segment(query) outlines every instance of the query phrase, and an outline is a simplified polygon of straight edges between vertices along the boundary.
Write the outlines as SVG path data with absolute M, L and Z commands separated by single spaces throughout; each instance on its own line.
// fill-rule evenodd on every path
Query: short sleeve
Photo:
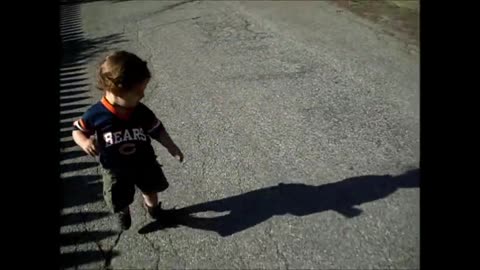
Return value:
M 145 125 L 144 123 L 144 128 L 147 133 L 148 134 L 152 137 L 157 137 L 161 132 L 164 128 L 163 124 L 156 116 L 147 106 L 143 105 L 143 115 L 142 115 Z
M 84 113 L 81 118 L 74 121 L 73 125 L 75 130 L 79 130 L 83 132 L 85 135 L 89 136 L 94 135 L 95 131 L 95 129 L 92 123 L 93 123 L 91 115 L 88 110 L 87 112 Z

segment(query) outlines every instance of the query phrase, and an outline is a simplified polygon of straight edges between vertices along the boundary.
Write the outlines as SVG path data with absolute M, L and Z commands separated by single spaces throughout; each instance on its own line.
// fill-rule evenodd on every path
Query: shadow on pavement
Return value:
M 179 209 L 164 210 L 163 216 L 159 220 L 148 224 L 139 230 L 140 235 L 171 227 L 181 225 L 197 229 L 213 231 L 225 237 L 252 227 L 267 220 L 275 215 L 282 215 L 289 214 L 297 216 L 304 216 L 330 210 L 335 211 L 348 218 L 352 218 L 361 214 L 362 210 L 357 207 L 362 204 L 385 198 L 401 188 L 419 188 L 419 168 L 398 176 L 384 175 L 378 176 L 372 175 L 349 178 L 339 182 L 317 186 L 301 184 L 284 184 L 256 190 L 235 196 L 194 205 Z M 197 217 L 192 214 L 211 211 L 219 213 L 228 212 L 224 215 L 216 217 Z

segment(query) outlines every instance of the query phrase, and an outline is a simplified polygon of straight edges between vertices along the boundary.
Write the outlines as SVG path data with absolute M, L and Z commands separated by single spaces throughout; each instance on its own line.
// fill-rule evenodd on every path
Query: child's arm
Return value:
M 183 162 L 184 158 L 183 154 L 176 144 L 175 144 L 166 130 L 162 124 L 162 126 L 156 134 L 155 135 L 157 136 L 152 136 L 153 140 L 154 139 L 164 146 L 169 152 L 174 157 L 181 162 Z
M 98 155 L 98 152 L 93 138 L 90 138 L 85 135 L 85 133 L 79 130 L 73 130 L 72 135 L 73 139 L 77 145 L 81 147 L 83 151 L 92 156 L 94 156 Z
M 81 118 L 73 122 L 73 126 L 72 137 L 75 142 L 83 151 L 89 155 L 94 156 L 98 155 L 97 147 L 96 146 L 95 139 L 90 137 L 95 134 L 94 128 L 91 122 L 92 113 L 91 115 L 92 107 L 84 113 Z
M 145 129 L 151 138 L 157 141 L 165 147 L 171 155 L 181 162 L 185 159 L 183 154 L 176 144 L 175 144 L 162 123 L 149 108 L 142 104 L 141 105 L 144 110 L 145 114 Z

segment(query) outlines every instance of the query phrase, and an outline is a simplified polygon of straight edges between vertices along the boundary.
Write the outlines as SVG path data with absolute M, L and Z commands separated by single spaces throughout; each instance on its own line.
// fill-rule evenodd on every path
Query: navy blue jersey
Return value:
M 87 110 L 81 118 L 74 122 L 74 128 L 83 132 L 87 136 L 96 135 L 98 149 L 100 156 L 100 162 L 104 168 L 124 168 L 137 167 L 155 160 L 156 158 L 151 142 L 150 136 L 155 137 L 165 128 L 162 123 L 148 107 L 141 103 L 125 115 L 118 114 L 114 106 L 109 103 L 107 99 L 103 96 L 102 100 L 95 104 Z

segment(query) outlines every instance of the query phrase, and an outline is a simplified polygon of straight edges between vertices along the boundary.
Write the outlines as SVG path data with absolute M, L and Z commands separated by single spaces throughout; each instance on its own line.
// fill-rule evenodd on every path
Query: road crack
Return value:
M 121 236 L 123 232 L 123 231 L 118 234 L 113 246 L 103 254 L 105 254 L 105 261 L 104 268 L 107 269 L 111 269 L 111 263 L 113 251 L 118 244 Z
M 277 257 L 278 257 L 281 259 L 285 266 L 285 269 L 289 270 L 289 265 L 286 257 L 284 253 L 280 250 L 278 242 L 274 239 L 272 232 L 273 226 L 273 224 L 272 224 L 267 228 L 266 233 L 269 237 L 272 242 L 274 243 L 276 250 Z

